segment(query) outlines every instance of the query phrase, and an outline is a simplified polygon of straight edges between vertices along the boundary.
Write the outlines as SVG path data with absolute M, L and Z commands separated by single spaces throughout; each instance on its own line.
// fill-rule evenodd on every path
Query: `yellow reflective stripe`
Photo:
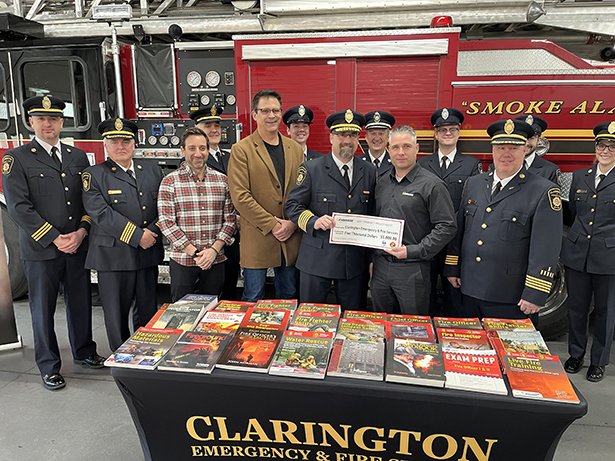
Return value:
M 46 222 L 30 236 L 36 241 L 40 240 L 48 231 L 52 229 L 52 225 L 50 223 Z
M 298 219 L 298 224 L 299 228 L 303 230 L 305 232 L 307 232 L 307 226 L 308 222 L 311 217 L 316 216 L 309 210 L 304 210 L 300 215 Z
M 459 256 L 451 255 L 446 255 L 445 260 L 445 264 L 448 265 L 458 265 L 459 260 Z
M 136 228 L 136 225 L 129 221 L 126 225 L 120 237 L 120 241 L 121 241 L 128 244 Z
M 87 215 L 83 215 L 81 218 L 81 222 L 85 222 L 84 221 L 90 224 L 92 224 L 92 219 Z

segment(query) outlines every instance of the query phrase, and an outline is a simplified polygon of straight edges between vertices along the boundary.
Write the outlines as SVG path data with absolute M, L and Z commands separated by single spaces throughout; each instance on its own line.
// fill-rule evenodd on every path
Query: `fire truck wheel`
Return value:
M 563 265 L 558 264 L 557 270 L 553 285 L 553 288 L 544 306 L 539 313 L 539 328 L 542 334 L 545 339 L 555 339 L 567 333 L 568 329 L 568 322 L 566 301 L 567 297 L 567 291 L 565 281 L 565 269 Z
M 2 208 L 2 219 L 4 234 L 4 245 L 8 263 L 10 283 L 13 299 L 17 299 L 26 295 L 28 290 L 27 286 L 27 282 L 20 253 L 18 237 L 18 227 L 8 214 L 4 208 Z

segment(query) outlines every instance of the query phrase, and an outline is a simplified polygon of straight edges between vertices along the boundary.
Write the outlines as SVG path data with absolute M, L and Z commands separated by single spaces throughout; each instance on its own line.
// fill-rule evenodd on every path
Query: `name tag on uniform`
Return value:
M 414 193 L 404 192 L 402 192 L 402 195 L 405 196 L 414 197 Z
M 122 190 L 108 190 L 108 195 L 115 195 L 122 194 Z

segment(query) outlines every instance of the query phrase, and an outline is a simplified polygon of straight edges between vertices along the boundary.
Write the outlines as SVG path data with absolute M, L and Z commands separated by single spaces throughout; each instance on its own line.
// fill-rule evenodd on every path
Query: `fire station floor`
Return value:
M 59 300 L 56 318 L 56 327 L 63 357 L 62 375 L 67 379 L 67 388 L 52 393 L 43 387 L 35 364 L 29 311 L 27 298 L 15 302 L 15 311 L 18 328 L 24 344 L 23 349 L 0 352 L 0 461 L 28 461 L 42 459 L 50 461 L 137 461 L 143 458 L 136 432 L 125 404 L 108 370 L 88 370 L 72 362 L 66 331 L 65 309 L 63 301 Z M 586 367 L 571 379 L 589 402 L 589 413 L 570 427 L 563 435 L 554 458 L 557 461 L 598 461 L 612 459 L 615 447 L 615 352 L 611 352 L 611 361 L 614 365 L 607 367 L 606 378 L 600 383 L 589 383 L 585 378 Z M 110 352 L 107 344 L 101 306 L 95 306 L 93 314 L 94 335 L 100 355 L 107 356 Z M 563 358 L 567 358 L 566 337 L 548 343 L 551 351 Z M 159 295 L 161 301 L 169 300 L 169 294 L 163 289 Z

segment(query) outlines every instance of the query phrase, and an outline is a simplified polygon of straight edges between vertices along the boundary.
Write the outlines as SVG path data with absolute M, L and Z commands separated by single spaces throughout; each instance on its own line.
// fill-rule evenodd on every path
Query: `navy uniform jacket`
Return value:
M 523 168 L 500 192 L 494 199 L 490 198 L 493 179 L 492 173 L 468 178 L 462 196 L 462 203 L 457 215 L 458 225 L 458 234 L 448 246 L 445 261 L 444 275 L 461 277 L 461 290 L 463 294 L 487 301 L 510 304 L 516 304 L 522 299 L 538 305 L 544 305 L 552 285 L 561 245 L 562 219 L 560 189 L 544 178 L 529 173 Z
M 304 232 L 296 265 L 299 270 L 310 274 L 332 279 L 351 279 L 367 271 L 369 253 L 368 249 L 354 246 L 329 244 L 330 231 L 314 230 L 316 219 L 325 214 L 331 215 L 335 212 L 372 215 L 376 172 L 375 167 L 357 157 L 353 158 L 353 173 L 351 191 L 347 189 L 340 171 L 332 158 L 332 153 L 316 159 L 305 162 L 300 166 L 296 184 L 289 194 L 285 207 L 286 215 Z
M 569 200 L 569 206 L 574 220 L 572 225 L 563 241 L 561 260 L 563 264 L 577 271 L 605 275 L 615 275 L 615 175 L 612 171 L 596 188 L 595 184 L 596 166 L 574 171 Z
M 323 154 L 317 151 L 309 149 L 307 149 L 306 156 L 306 161 L 321 157 L 323 156 Z
M 219 149 L 220 153 L 218 161 L 214 159 L 213 155 L 209 154 L 207 162 L 207 165 L 213 169 L 221 173 L 226 175 L 228 170 L 228 165 L 230 158 L 230 151 L 221 149 Z
M 379 178 L 391 171 L 393 167 L 390 160 L 389 153 L 385 151 L 384 157 L 383 155 L 382 160 L 379 165 L 377 171 L 377 177 Z M 369 152 L 365 152 L 362 157 L 362 159 L 371 164 L 373 164 L 370 157 Z
M 560 174 L 560 170 L 557 165 L 539 156 L 535 156 L 533 161 L 528 170 L 531 173 L 545 178 L 556 184 L 558 184 Z
M 444 176 L 442 178 L 438 152 L 419 158 L 417 163 L 443 180 L 451 196 L 455 212 L 459 209 L 463 188 L 466 180 L 470 177 L 481 173 L 481 166 L 479 160 L 471 156 L 462 154 L 458 150 L 455 155 L 454 160 L 448 167 Z
M 161 237 L 162 233 L 158 227 L 158 218 L 157 201 L 159 186 L 163 176 L 161 169 L 153 163 L 134 159 L 134 163 L 137 186 L 133 181 L 117 164 L 110 160 L 86 169 L 83 179 L 83 199 L 85 207 L 93 222 L 89 248 L 86 263 L 86 268 L 104 271 L 120 271 L 137 270 L 161 264 L 164 255 Z M 148 228 L 159 236 L 155 245 L 146 250 L 138 246 L 143 233 L 143 228 Z
M 27 144 L 8 151 L 3 158 L 3 191 L 6 197 L 8 213 L 19 226 L 19 232 L 21 255 L 23 259 L 40 261 L 54 259 L 61 253 L 52 242 L 61 234 L 67 234 L 82 227 L 89 231 L 91 220 L 86 214 L 82 203 L 81 174 L 89 165 L 85 151 L 61 143 L 62 169 L 58 167 L 47 151 L 35 140 Z M 79 251 L 86 251 L 87 241 L 79 247 Z

